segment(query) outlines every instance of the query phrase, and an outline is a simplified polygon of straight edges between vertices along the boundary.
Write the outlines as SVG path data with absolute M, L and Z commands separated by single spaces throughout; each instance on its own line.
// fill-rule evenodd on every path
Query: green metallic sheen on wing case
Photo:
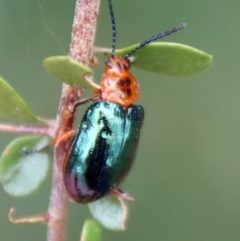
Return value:
M 75 201 L 83 203 L 87 203 L 98 199 L 109 193 L 113 189 L 117 188 L 128 172 L 133 162 L 140 136 L 140 131 L 144 117 L 144 111 L 142 107 L 134 105 L 126 109 L 114 103 L 110 103 L 103 101 L 98 101 L 91 105 L 87 110 L 83 118 L 68 154 L 64 169 L 64 180 L 67 191 L 70 197 Z

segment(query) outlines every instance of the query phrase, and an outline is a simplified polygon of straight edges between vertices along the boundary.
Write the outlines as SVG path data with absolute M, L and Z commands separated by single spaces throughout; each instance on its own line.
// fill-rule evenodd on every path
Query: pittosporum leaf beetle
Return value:
M 87 110 L 83 117 L 77 132 L 70 147 L 65 159 L 63 169 L 63 177 L 66 190 L 71 199 L 77 202 L 84 203 L 88 203 L 96 200 L 112 192 L 124 196 L 124 193 L 118 188 L 132 166 L 139 141 L 140 133 L 144 118 L 144 111 L 142 107 L 132 103 L 139 99 L 139 89 L 137 79 L 130 73 L 130 58 L 132 54 L 151 42 L 175 32 L 185 27 L 184 23 L 168 31 L 153 36 L 140 43 L 137 47 L 124 56 L 115 56 L 116 32 L 115 22 L 111 0 L 108 0 L 112 26 L 112 52 L 105 64 L 105 71 L 101 79 L 101 88 L 97 90 L 98 95 L 91 99 L 87 100 L 94 102 Z M 77 106 L 84 102 L 77 102 L 73 108 L 75 112 Z

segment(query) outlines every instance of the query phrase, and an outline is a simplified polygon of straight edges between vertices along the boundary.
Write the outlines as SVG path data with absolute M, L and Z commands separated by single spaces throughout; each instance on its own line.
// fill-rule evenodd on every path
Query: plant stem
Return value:
M 77 0 L 73 25 L 72 37 L 70 47 L 70 56 L 74 59 L 87 65 L 90 63 L 93 57 L 92 51 L 95 32 L 100 0 Z M 62 168 L 65 155 L 69 146 L 69 142 L 59 144 L 56 148 L 53 172 L 53 178 L 51 194 L 48 212 L 49 216 L 48 227 L 48 241 L 61 241 L 65 240 L 66 232 L 66 220 L 68 199 L 63 185 L 62 174 Z M 71 112 L 71 108 L 76 101 L 81 97 L 82 91 L 81 89 L 76 89 L 64 84 L 62 88 L 62 93 L 57 118 L 56 123 L 55 136 L 61 136 L 63 133 L 72 128 L 74 117 Z
M 28 134 L 34 134 L 47 135 L 52 136 L 51 133 L 51 128 L 49 127 L 30 126 L 20 125 L 14 125 L 4 124 L 0 124 L 0 131 L 3 132 L 21 133 Z

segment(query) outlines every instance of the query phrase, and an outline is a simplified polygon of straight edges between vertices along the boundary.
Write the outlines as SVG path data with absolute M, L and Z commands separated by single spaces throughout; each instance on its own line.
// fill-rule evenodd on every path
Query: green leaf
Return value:
M 133 66 L 140 69 L 158 73 L 163 74 L 175 76 L 182 76 L 191 74 L 199 72 L 204 70 L 210 66 L 212 62 L 212 56 L 202 51 L 186 45 L 176 43 L 160 42 L 151 43 L 136 52 L 132 55 L 133 59 Z M 139 45 L 137 44 L 123 49 L 116 50 L 116 54 L 123 56 Z
M 38 118 L 36 117 L 27 105 L 20 97 L 15 91 L 5 80 L 0 77 L 0 117 L 14 120 L 30 122 L 39 122 Z
M 84 224 L 81 236 L 81 241 L 100 241 L 101 239 L 102 234 L 102 230 L 98 222 L 94 220 L 86 220 Z
M 93 86 L 86 81 L 84 77 L 84 75 L 92 73 L 92 70 L 87 66 L 81 63 L 74 60 L 68 56 L 52 56 L 54 57 L 49 57 L 44 60 L 44 66 L 47 71 L 65 83 L 72 86 L 82 88 L 93 88 Z
M 89 204 L 89 207 L 92 214 L 95 219 L 103 226 L 108 229 L 115 230 L 124 230 L 125 228 L 125 224 L 127 217 L 127 208 L 123 201 L 119 199 L 116 197 L 108 195 L 109 196 L 104 197 L 99 200 Z
M 9 194 L 15 196 L 24 196 L 30 194 L 37 189 L 44 180 L 47 174 L 49 166 L 49 162 L 50 158 L 49 154 L 44 151 L 34 152 L 30 154 L 24 154 L 22 150 L 38 150 L 42 147 L 46 146 L 50 142 L 50 138 L 46 136 L 23 136 L 25 137 L 20 137 L 11 142 L 6 148 L 3 153 L 0 160 L 0 181 L 2 182 L 4 190 Z

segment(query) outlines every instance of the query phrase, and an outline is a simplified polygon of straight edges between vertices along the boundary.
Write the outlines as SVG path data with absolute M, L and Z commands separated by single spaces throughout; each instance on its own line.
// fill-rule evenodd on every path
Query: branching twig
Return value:
M 42 127 L 34 126 L 16 125 L 4 124 L 0 124 L 0 131 L 3 132 L 21 133 L 22 134 L 34 134 L 47 135 L 52 137 L 51 128 L 52 127 Z
M 13 216 L 15 210 L 12 208 L 11 208 L 8 215 L 10 221 L 15 224 L 23 224 L 40 223 L 47 223 L 48 219 L 48 215 L 49 214 L 45 213 L 38 215 L 26 217 L 16 218 Z

